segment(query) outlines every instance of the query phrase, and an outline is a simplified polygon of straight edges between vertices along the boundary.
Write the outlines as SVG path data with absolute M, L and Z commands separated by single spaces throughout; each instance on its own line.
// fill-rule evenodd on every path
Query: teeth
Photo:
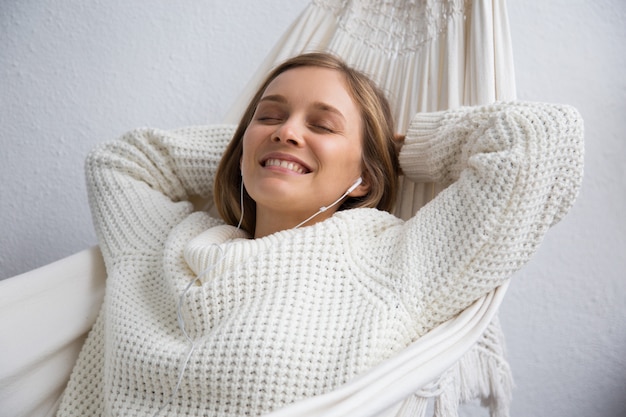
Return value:
M 287 169 L 291 171 L 295 172 L 299 174 L 304 174 L 305 172 L 304 168 L 299 164 L 288 161 L 281 160 L 275 159 L 270 159 L 266 161 L 265 166 L 275 166 Z

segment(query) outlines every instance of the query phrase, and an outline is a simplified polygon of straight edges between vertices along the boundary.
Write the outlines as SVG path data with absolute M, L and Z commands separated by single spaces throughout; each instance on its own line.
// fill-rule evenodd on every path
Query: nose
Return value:
M 302 135 L 296 121 L 288 119 L 277 127 L 272 137 L 272 141 L 277 142 L 283 142 L 287 144 L 299 146 L 303 143 Z

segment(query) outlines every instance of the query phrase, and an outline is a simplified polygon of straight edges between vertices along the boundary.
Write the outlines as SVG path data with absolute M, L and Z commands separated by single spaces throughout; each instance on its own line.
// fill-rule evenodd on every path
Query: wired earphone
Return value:
M 305 220 L 298 224 L 295 228 L 298 228 L 320 214 L 331 208 L 337 204 L 346 197 L 358 187 L 362 182 L 362 177 L 359 177 L 346 191 L 346 192 L 331 204 L 328 206 L 323 206 L 314 214 Z
M 183 292 L 180 296 L 177 305 L 177 319 L 179 327 L 189 344 L 188 352 L 184 358 L 180 368 L 177 383 L 169 398 L 153 415 L 153 417 L 157 416 L 172 402 L 180 387 L 184 373 L 191 357 L 201 339 L 194 339 L 187 333 L 182 311 L 185 296 L 193 284 L 198 281 L 205 275 L 215 269 L 225 257 L 229 247 L 228 245 L 223 249 L 218 244 L 214 244 L 221 253 L 221 256 L 209 267 L 202 271 L 188 283 Z M 363 182 L 362 177 L 358 177 L 356 181 L 338 198 L 328 206 L 323 206 L 315 213 L 305 220 L 296 225 L 293 229 L 297 229 L 317 216 L 338 204 L 353 191 Z M 236 227 L 236 231 L 240 230 L 244 215 L 244 206 L 243 202 L 244 192 L 244 185 L 242 178 L 240 190 L 240 202 L 241 212 L 239 221 Z

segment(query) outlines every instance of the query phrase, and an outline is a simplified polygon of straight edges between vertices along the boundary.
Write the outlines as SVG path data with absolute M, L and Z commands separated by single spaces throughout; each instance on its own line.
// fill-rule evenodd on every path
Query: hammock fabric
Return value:
M 342 0 L 314 0 L 286 32 L 257 71 L 226 117 L 225 122 L 236 123 L 243 108 L 265 74 L 278 62 L 305 51 L 330 51 L 369 75 L 388 93 L 399 132 L 404 132 L 413 113 L 515 99 L 511 45 L 504 0 L 445 1 L 423 0 L 404 1 Z M 508 416 L 511 380 L 508 364 L 504 358 L 503 338 L 494 315 L 506 290 L 506 284 L 479 300 L 455 319 L 442 325 L 417 341 L 404 352 L 329 394 L 300 402 L 273 413 L 267 417 L 304 416 L 422 416 L 426 414 L 428 397 L 436 397 L 434 412 L 437 417 L 457 415 L 458 403 L 480 398 L 490 407 L 492 417 Z M 53 416 L 85 335 L 95 320 L 104 293 L 105 269 L 98 248 L 91 248 L 36 270 L 0 282 L 0 346 L 4 347 L 0 360 L 0 403 L 3 415 L 20 416 Z M 407 219 L 441 190 L 436 184 L 418 184 L 403 179 L 396 214 Z
M 337 55 L 350 65 L 369 75 L 386 93 L 391 105 L 397 132 L 404 132 L 412 116 L 417 112 L 444 110 L 465 105 L 477 105 L 516 99 L 516 93 L 512 49 L 505 0 L 313 0 L 283 35 L 265 59 L 225 117 L 226 123 L 237 123 L 243 110 L 270 70 L 285 59 L 305 52 L 324 51 Z M 442 364 L 450 360 L 450 367 L 427 387 L 422 383 L 423 369 L 418 366 L 403 379 L 405 397 L 397 397 L 398 387 L 386 390 L 380 378 L 392 372 L 384 364 L 372 373 L 370 391 L 358 387 L 358 383 L 345 387 L 342 394 L 336 393 L 278 412 L 275 416 L 375 416 L 380 404 L 394 405 L 387 399 L 405 400 L 385 412 L 390 416 L 425 416 L 427 399 L 435 396 L 435 417 L 458 415 L 458 405 L 479 398 L 490 410 L 492 417 L 508 416 L 511 397 L 512 379 L 504 350 L 504 339 L 495 313 L 497 306 L 488 311 L 493 320 L 478 337 L 464 340 L 466 353 L 453 362 L 450 352 L 438 357 L 440 373 L 446 369 Z M 401 177 L 401 187 L 394 215 L 407 219 L 434 197 L 443 187 L 432 183 L 416 183 Z M 501 296 L 490 299 L 492 303 L 499 303 Z M 439 354 L 446 349 L 439 345 Z
M 512 100 L 516 98 L 511 42 L 505 0 L 398 0 L 392 1 L 370 0 L 313 0 L 275 45 L 224 118 L 226 123 L 237 123 L 243 110 L 267 73 L 277 64 L 288 58 L 304 52 L 321 51 L 330 52 L 340 57 L 350 65 L 366 73 L 387 93 L 398 132 L 405 132 L 411 117 L 417 112 L 439 111 L 464 105 L 477 105 Z M 440 190 L 433 184 L 417 184 L 404 179 L 395 214 L 405 219 L 411 216 Z

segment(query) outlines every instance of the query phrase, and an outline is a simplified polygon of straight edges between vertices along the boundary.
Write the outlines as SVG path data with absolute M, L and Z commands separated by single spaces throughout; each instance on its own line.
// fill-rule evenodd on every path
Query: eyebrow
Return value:
M 335 107 L 323 102 L 313 102 L 313 107 L 319 110 L 327 112 L 333 113 L 339 116 L 345 121 L 345 116 Z M 267 101 L 280 103 L 282 104 L 286 104 L 287 100 L 284 96 L 276 94 L 277 95 L 270 95 L 262 97 L 259 101 L 259 103 Z
M 287 101 L 285 97 L 281 95 L 267 95 L 269 96 L 265 96 L 260 99 L 259 102 L 270 101 L 282 103 L 287 103 Z

